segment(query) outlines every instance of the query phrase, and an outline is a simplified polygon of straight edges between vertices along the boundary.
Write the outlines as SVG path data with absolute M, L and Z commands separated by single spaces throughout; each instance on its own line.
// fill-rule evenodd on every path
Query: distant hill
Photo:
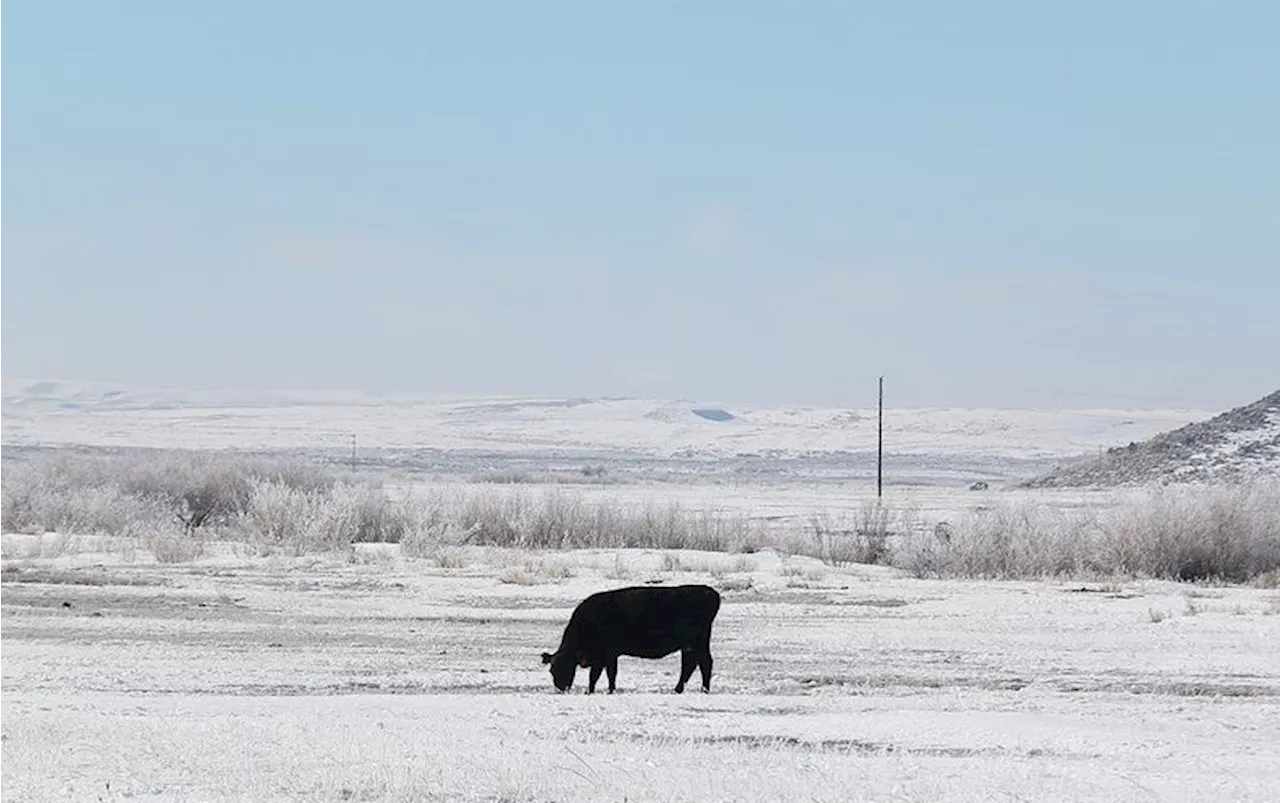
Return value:
M 1239 480 L 1263 474 L 1280 476 L 1280 390 L 1253 403 L 1233 409 L 1207 420 L 1190 424 L 1123 447 L 1113 447 L 1100 457 L 1062 467 L 1023 483 L 1023 487 L 1121 486 L 1126 485 Z
M 796 406 L 759 407 L 689 399 L 512 397 L 460 395 L 377 395 L 363 392 L 253 391 L 164 388 L 34 378 L 4 379 L 0 387 L 3 446 L 44 447 L 67 445 L 122 448 L 253 449 L 336 449 L 349 453 L 354 438 L 360 449 L 440 450 L 480 454 L 765 460 L 821 460 L 835 471 L 876 454 L 878 426 L 876 409 Z M 934 466 L 956 484 L 1027 477 L 1074 456 L 1141 439 L 1212 415 L 1201 410 L 890 408 L 884 415 L 886 467 L 892 474 L 907 465 Z

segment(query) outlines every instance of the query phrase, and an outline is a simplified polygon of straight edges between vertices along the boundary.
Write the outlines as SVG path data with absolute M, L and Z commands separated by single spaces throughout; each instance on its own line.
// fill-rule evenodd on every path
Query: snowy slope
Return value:
M 1111 448 L 1104 455 L 1061 468 L 1028 482 L 1028 487 L 1112 486 L 1158 482 L 1197 482 L 1241 479 L 1263 474 L 1280 476 L 1280 390 L 1259 400 L 1145 440 Z
M 877 442 L 875 409 L 791 408 L 745 408 L 666 400 L 461 397 L 384 397 L 358 393 L 240 393 L 151 389 L 50 381 L 5 381 L 3 392 L 3 442 L 7 445 L 79 445 L 259 449 L 346 447 L 354 437 L 362 448 L 427 448 L 512 453 L 617 453 L 664 457 L 720 457 L 756 455 L 778 458 L 874 451 Z M 1027 410 L 926 408 L 885 410 L 885 450 L 900 455 L 960 454 L 1025 459 L 1091 454 L 1204 418 L 1208 413 L 1192 410 Z

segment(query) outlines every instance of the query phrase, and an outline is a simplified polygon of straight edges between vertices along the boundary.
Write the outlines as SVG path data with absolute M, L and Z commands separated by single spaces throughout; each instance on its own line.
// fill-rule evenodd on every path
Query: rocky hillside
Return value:
M 1159 483 L 1234 481 L 1265 474 L 1280 476 L 1280 390 L 1250 404 L 1236 408 L 1208 420 L 1190 424 L 1123 447 L 1111 448 L 1102 456 L 1059 468 L 1024 483 L 1024 487 L 1114 486 Z

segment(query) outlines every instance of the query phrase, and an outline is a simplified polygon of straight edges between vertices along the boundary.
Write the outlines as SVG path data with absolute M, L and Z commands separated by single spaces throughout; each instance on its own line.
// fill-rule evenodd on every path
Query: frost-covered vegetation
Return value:
M 578 547 L 642 547 L 742 551 L 763 545 L 760 529 L 746 519 L 685 510 L 679 505 L 590 504 L 570 491 L 457 487 L 420 493 L 408 485 L 386 484 L 377 479 L 333 472 L 302 462 L 198 453 L 165 452 L 142 456 L 92 456 L 66 454 L 8 466 L 3 482 L 3 527 L 5 532 L 99 534 L 126 537 L 216 539 L 248 542 L 268 552 L 303 554 L 349 547 L 353 543 L 399 543 L 410 555 L 449 545 L 486 545 L 535 549 L 562 549 Z
M 927 521 L 910 509 L 866 502 L 854 513 L 814 517 L 805 525 L 771 525 L 748 516 L 663 504 L 585 498 L 570 488 L 516 483 L 510 488 L 457 483 L 427 490 L 344 473 L 300 460 L 205 452 L 156 452 L 96 455 L 68 451 L 28 461 L 10 461 L 3 476 L 3 530 L 18 533 L 101 534 L 135 540 L 164 562 L 195 559 L 209 540 L 244 542 L 264 554 L 305 554 L 346 549 L 357 543 L 398 543 L 408 556 L 435 556 L 443 549 L 463 545 L 552 550 L 579 548 L 646 548 L 749 552 L 766 547 L 816 557 L 830 564 L 873 563 L 895 566 L 919 576 L 1000 578 L 1065 577 L 1147 577 L 1163 579 L 1275 582 L 1280 575 L 1280 482 L 1265 479 L 1238 486 L 1206 486 L 1159 489 L 1115 507 L 1066 510 L 1041 503 L 990 500 L 953 521 Z
M 1039 801 L 1216 800 L 1272 802 L 1280 779 L 1280 595 L 1275 590 L 1141 581 L 1006 582 L 915 579 L 883 566 L 830 566 L 796 555 L 613 549 L 546 551 L 454 546 L 435 559 L 405 559 L 396 545 L 360 544 L 347 555 L 255 557 L 229 544 L 213 544 L 203 561 L 177 569 L 94 549 L 110 538 L 83 537 L 77 554 L 4 561 L 4 801 L 412 801 L 669 803 L 673 801 Z M 622 658 L 618 694 L 585 695 L 581 678 L 569 694 L 557 694 L 538 654 L 555 647 L 574 606 L 590 593 L 627 584 L 708 583 L 725 597 L 711 637 L 716 662 L 712 693 L 672 694 L 681 659 Z M 7 535 L 16 544 L 42 537 Z
M 1280 581 L 1280 482 L 1260 480 L 1246 485 L 1160 488 L 1119 506 L 1103 510 L 1064 510 L 1027 503 L 998 505 L 971 513 L 953 526 L 943 523 L 935 527 L 934 538 L 909 538 L 895 554 L 895 563 L 921 576 L 1012 578 L 1056 576 L 1081 577 L 1148 577 L 1173 580 Z

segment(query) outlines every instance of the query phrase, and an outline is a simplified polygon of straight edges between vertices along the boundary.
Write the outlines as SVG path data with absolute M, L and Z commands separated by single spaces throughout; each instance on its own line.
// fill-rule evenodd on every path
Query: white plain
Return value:
M 6 535 L 3 607 L 3 800 L 340 800 L 671 801 L 1276 800 L 1280 774 L 1280 591 L 1149 582 L 1108 583 L 920 581 L 880 567 L 837 568 L 783 555 L 599 550 L 540 554 L 485 548 L 459 548 L 446 563 L 404 559 L 392 545 L 360 546 L 343 558 L 257 559 L 235 545 L 217 545 L 196 563 L 161 566 L 107 538 L 64 541 L 62 557 L 26 558 L 38 537 Z M 617 696 L 600 695 L 555 694 L 537 654 L 555 646 L 574 603 L 593 590 L 652 581 L 709 583 L 727 590 L 713 638 L 716 665 L 711 694 L 672 695 L 679 660 L 622 659 Z

